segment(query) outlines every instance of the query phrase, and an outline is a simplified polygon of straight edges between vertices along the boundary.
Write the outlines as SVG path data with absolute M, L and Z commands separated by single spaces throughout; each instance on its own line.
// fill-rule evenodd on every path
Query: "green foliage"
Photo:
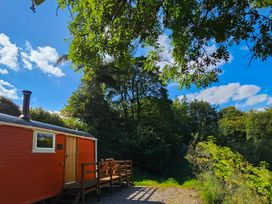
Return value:
M 186 99 L 181 101 L 176 99 L 173 104 L 173 109 L 176 121 L 177 121 L 177 127 L 183 136 L 183 143 L 187 144 L 194 139 L 200 140 L 204 140 L 210 135 L 216 135 L 218 130 L 218 114 L 215 107 L 206 102 L 200 101 L 193 101 L 189 103 Z M 197 135 L 198 138 L 194 138 L 193 135 Z
M 271 151 L 272 144 L 271 137 L 271 133 L 272 113 L 270 108 L 260 112 L 252 111 L 245 113 L 243 113 L 233 107 L 227 107 L 229 108 L 222 109 L 219 113 L 220 117 L 219 124 L 219 134 L 217 137 L 220 143 L 224 145 L 228 146 L 244 155 L 249 161 L 255 164 L 261 161 L 266 161 L 271 164 L 272 160 Z
M 2 96 L 0 96 L 0 113 L 2 113 L 15 116 L 19 116 L 21 114 L 20 111 L 19 107 L 10 100 Z
M 120 148 L 125 147 L 127 148 L 125 152 L 123 152 L 124 155 L 129 156 L 133 160 L 135 165 L 146 171 L 156 173 L 160 173 L 162 168 L 166 165 L 171 157 L 171 144 L 167 142 L 167 136 L 169 135 L 164 135 L 157 130 L 151 129 L 153 127 L 143 127 L 145 128 L 140 128 L 136 131 L 133 132 L 133 136 L 126 138 L 120 138 L 121 142 Z
M 239 153 L 231 151 L 229 148 L 218 146 L 212 142 L 200 142 L 195 147 L 191 147 L 188 153 L 187 158 L 194 168 L 196 173 L 203 184 L 203 187 L 208 190 L 209 195 L 207 196 L 210 200 L 211 203 L 268 203 L 272 202 L 272 172 L 267 169 L 266 163 L 261 163 L 259 166 L 255 167 L 247 162 Z
M 88 126 L 84 123 L 78 119 L 73 118 L 69 117 L 63 117 L 61 118 L 64 123 L 65 127 L 66 127 L 77 130 L 86 131 L 88 132 Z
M 233 106 L 229 106 L 229 107 L 224 108 L 219 111 L 219 118 L 230 118 L 242 116 L 244 115 L 244 113 L 237 109 Z
M 65 126 L 64 123 L 59 115 L 55 113 L 52 113 L 48 111 L 46 111 L 41 108 L 31 108 L 30 111 L 30 115 L 32 120 L 34 120 L 50 124 L 53 124 L 59 126 Z
M 268 138 L 272 139 L 272 109 L 267 109 L 266 111 L 258 112 L 252 112 L 248 115 L 247 120 L 246 127 L 247 139 L 249 140 L 258 141 L 259 139 Z
M 230 143 L 234 143 L 240 141 L 245 141 L 246 133 L 246 119 L 247 115 L 238 110 L 235 107 L 231 106 L 220 110 L 219 114 L 220 118 L 220 119 L 218 123 L 219 127 L 219 136 L 220 142 L 225 143 L 223 144 Z
M 223 185 L 222 184 L 219 179 L 218 179 L 214 176 L 208 173 L 203 173 L 198 178 L 200 182 L 198 183 L 200 184 L 196 189 L 200 191 L 202 196 L 207 203 L 223 203 L 225 194 L 225 190 Z
M 36 6 L 37 5 L 38 7 L 38 5 L 42 4 L 45 0 L 33 0 Z
M 42 109 L 43 108 L 31 108 L 30 111 L 30 115 L 32 120 L 34 120 L 46 123 L 55 125 L 83 131 L 88 131 L 87 125 L 77 119 L 69 117 L 61 117 L 59 114 L 50 112 Z
M 189 115 L 192 123 L 192 127 L 193 127 L 191 132 L 195 134 L 196 133 L 198 133 L 199 137 L 200 140 L 204 140 L 210 135 L 215 135 L 217 134 L 218 126 L 218 114 L 215 107 L 206 102 L 202 101 L 194 101 L 189 104 Z
M 239 44 L 243 41 L 247 41 L 253 58 L 258 58 L 265 61 L 272 53 L 271 46 L 271 1 L 251 0 L 244 0 L 240 1 L 234 0 L 225 1 L 215 0 L 208 0 L 174 1 L 170 0 L 156 1 L 145 0 L 139 1 L 83 0 L 79 1 L 69 0 L 66 1 L 58 0 L 60 8 L 68 7 L 73 15 L 69 28 L 72 38 L 68 58 L 72 60 L 76 67 L 80 67 L 87 75 L 93 73 L 93 69 L 103 61 L 106 56 L 111 56 L 120 63 L 132 61 L 132 57 L 139 47 L 153 47 L 148 52 L 148 57 L 146 61 L 146 68 L 151 70 L 158 61 L 165 61 L 164 56 L 161 56 L 161 51 L 168 48 L 161 48 L 158 44 L 159 36 L 166 31 L 169 35 L 173 49 L 172 55 L 175 61 L 165 65 L 160 76 L 166 80 L 172 79 L 180 83 L 181 86 L 189 86 L 192 82 L 199 86 L 207 86 L 212 82 L 217 81 L 221 69 L 211 69 L 209 68 L 222 60 L 229 61 L 229 53 L 228 48 L 235 44 Z M 268 12 L 263 12 L 257 8 L 265 8 Z M 213 49 L 208 48 L 214 43 Z
M 258 8 L 264 8 L 268 6 L 271 6 L 272 5 L 272 1 L 270 0 L 252 0 L 251 2 L 253 7 Z

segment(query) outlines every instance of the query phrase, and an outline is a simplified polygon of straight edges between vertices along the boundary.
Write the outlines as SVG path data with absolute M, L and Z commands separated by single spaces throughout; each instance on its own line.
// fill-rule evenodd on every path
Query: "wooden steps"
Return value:
M 55 200 L 53 200 L 52 204 L 77 204 L 80 199 L 81 193 L 80 189 L 63 189 L 62 193 L 55 198 Z

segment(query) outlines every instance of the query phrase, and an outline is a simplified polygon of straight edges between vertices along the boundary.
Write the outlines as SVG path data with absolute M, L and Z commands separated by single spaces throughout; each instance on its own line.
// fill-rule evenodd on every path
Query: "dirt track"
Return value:
M 101 202 L 97 202 L 97 198 L 94 196 L 90 196 L 86 199 L 86 203 L 89 204 L 97 203 L 102 204 L 202 204 L 197 194 L 194 190 L 178 188 L 170 187 L 172 188 L 167 188 L 145 187 L 130 187 L 128 188 L 123 188 L 121 192 L 116 189 L 112 196 L 108 190 L 103 191 Z

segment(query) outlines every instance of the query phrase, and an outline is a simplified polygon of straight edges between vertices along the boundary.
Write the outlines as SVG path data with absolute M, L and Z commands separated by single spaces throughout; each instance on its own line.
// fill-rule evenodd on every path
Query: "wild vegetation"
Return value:
M 247 162 L 241 154 L 234 152 L 229 148 L 225 147 L 221 147 L 210 141 L 206 142 L 200 142 L 194 146 L 193 144 L 188 151 L 187 158 L 192 165 L 196 175 L 202 185 L 197 184 L 196 187 L 201 191 L 204 198 L 208 203 L 237 203 L 235 204 L 244 203 L 272 203 L 272 172 L 267 169 L 267 162 L 262 162 L 257 166 L 255 167 Z

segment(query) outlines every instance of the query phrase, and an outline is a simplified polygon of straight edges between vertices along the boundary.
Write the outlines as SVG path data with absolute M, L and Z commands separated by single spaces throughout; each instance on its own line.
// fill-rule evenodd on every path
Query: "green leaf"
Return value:
M 44 2 L 46 0 L 34 0 L 35 5 L 38 6 Z

